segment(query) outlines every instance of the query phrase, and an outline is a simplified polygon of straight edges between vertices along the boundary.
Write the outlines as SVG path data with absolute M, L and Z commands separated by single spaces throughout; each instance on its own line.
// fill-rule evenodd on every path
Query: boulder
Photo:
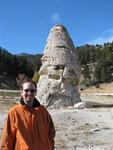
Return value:
M 43 57 L 41 58 L 42 62 L 42 65 L 39 71 L 39 75 L 40 75 L 39 81 L 37 85 L 37 98 L 41 103 L 47 107 L 55 108 L 59 108 L 73 106 L 77 103 L 81 101 L 79 91 L 77 85 L 78 85 L 81 72 L 80 64 L 78 58 L 77 52 L 72 41 L 66 28 L 62 25 L 55 25 L 50 31 L 45 48 Z

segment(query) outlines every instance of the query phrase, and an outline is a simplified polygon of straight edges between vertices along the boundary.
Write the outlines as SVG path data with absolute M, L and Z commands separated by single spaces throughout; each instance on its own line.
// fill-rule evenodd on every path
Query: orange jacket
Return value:
M 7 120 L 6 120 L 4 129 L 3 130 L 1 146 L 0 150 L 53 150 L 54 148 L 54 143 L 55 131 L 54 127 L 53 122 L 50 115 L 45 107 L 41 105 L 39 105 L 39 101 L 35 100 L 36 106 L 30 110 L 29 109 L 25 104 L 18 104 L 12 108 L 10 110 L 8 114 Z M 37 107 L 37 102 L 38 102 L 38 106 Z

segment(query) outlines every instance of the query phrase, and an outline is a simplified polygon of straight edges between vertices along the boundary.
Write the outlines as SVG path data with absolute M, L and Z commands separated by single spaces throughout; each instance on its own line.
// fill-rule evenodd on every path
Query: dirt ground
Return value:
M 50 113 L 53 119 L 55 125 L 56 131 L 55 144 L 56 150 L 113 150 L 113 107 L 102 107 L 101 105 L 98 107 L 92 107 L 81 109 L 68 109 L 70 108 L 64 109 L 54 109 L 48 110 Z M 100 88 L 91 87 L 86 89 L 82 91 L 80 91 L 82 101 L 86 102 L 90 102 L 92 105 L 92 102 L 97 102 L 95 103 L 103 104 L 107 106 L 107 104 L 113 104 L 113 94 L 112 96 L 113 90 L 113 83 L 110 84 L 102 85 L 101 84 Z M 4 109 L 1 103 L 0 105 L 0 132 L 2 131 L 4 120 L 6 117 L 7 112 L 9 108 L 9 107 L 4 106 Z
M 97 93 L 95 92 L 100 93 L 113 93 L 113 82 L 109 83 L 105 83 L 98 85 L 98 88 L 95 87 L 97 86 L 95 86 L 84 88 L 85 89 L 80 92 L 85 93 Z
M 111 108 L 95 108 L 89 109 L 76 109 L 66 110 L 68 109 L 62 110 L 57 110 L 51 111 L 52 117 L 54 121 L 56 130 L 56 136 L 55 140 L 56 146 L 56 150 L 112 150 L 113 148 L 113 109 Z
M 54 110 L 50 110 L 50 112 L 54 121 L 56 130 L 56 135 L 55 140 L 56 146 L 56 150 L 113 150 L 113 107 L 109 107 L 107 106 L 112 106 L 113 102 L 113 83 L 109 83 L 111 84 L 101 84 L 99 88 L 94 87 L 90 87 L 80 91 L 80 93 L 82 101 L 87 102 L 92 106 L 93 106 L 94 103 L 97 103 L 99 107 L 91 107 L 82 109 L 66 109 Z M 103 108 L 102 105 L 106 105 Z

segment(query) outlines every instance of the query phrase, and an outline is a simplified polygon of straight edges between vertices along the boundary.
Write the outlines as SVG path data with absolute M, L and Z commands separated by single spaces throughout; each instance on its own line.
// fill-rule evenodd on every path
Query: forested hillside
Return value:
M 80 62 L 82 70 L 82 75 L 80 80 L 80 84 L 86 86 L 94 85 L 105 82 L 109 82 L 113 81 L 113 42 L 111 43 L 106 43 L 103 45 L 88 45 L 88 44 L 83 46 L 77 47 L 75 48 L 77 49 Z M 15 89 L 17 88 L 17 83 L 16 79 L 22 75 L 27 76 L 25 77 L 33 78 L 37 83 L 38 77 L 39 79 L 38 72 L 39 71 L 41 64 L 41 60 L 42 54 L 33 55 L 27 54 L 22 54 L 14 55 L 8 52 L 9 51 L 1 47 L 0 48 L 0 88 Z
M 16 78 L 21 75 L 25 75 L 27 77 L 32 78 L 35 72 L 39 72 L 38 71 L 41 65 L 41 59 L 39 59 L 43 56 L 41 54 L 33 55 L 26 54 L 16 55 L 12 55 L 12 54 L 8 52 L 9 51 L 0 47 L 0 88 L 18 88 L 17 85 Z
M 82 46 L 77 48 L 80 61 L 82 68 L 82 73 L 83 77 L 82 84 L 89 85 L 101 83 L 105 82 L 109 82 L 113 81 L 113 42 L 111 43 L 106 43 L 103 45 L 88 45 Z

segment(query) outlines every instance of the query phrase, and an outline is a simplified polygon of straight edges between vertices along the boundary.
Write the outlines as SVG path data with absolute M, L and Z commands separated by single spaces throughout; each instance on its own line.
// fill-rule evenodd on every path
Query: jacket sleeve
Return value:
M 50 114 L 48 113 L 49 127 L 49 138 L 52 149 L 53 150 L 54 150 L 55 146 L 55 141 L 54 140 L 56 131 L 55 130 L 54 124 Z
M 16 139 L 15 141 L 16 137 L 16 129 L 14 125 L 14 117 L 11 112 L 9 112 L 7 118 L 5 122 L 5 126 L 4 126 L 2 134 L 2 138 L 1 143 L 0 150 L 14 150 L 15 143 Z

